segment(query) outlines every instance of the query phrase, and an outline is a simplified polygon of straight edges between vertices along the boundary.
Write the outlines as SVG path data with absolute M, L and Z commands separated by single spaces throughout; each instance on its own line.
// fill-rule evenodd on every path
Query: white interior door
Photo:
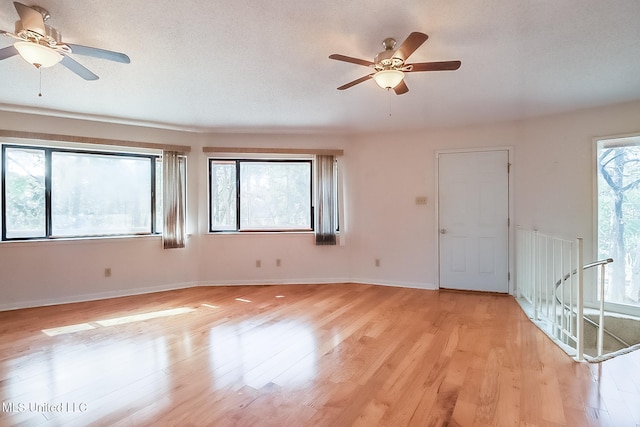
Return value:
M 509 154 L 507 150 L 452 153 L 441 153 L 438 157 L 439 278 L 441 288 L 497 292 L 508 293 L 509 239 L 509 187 L 508 170 Z

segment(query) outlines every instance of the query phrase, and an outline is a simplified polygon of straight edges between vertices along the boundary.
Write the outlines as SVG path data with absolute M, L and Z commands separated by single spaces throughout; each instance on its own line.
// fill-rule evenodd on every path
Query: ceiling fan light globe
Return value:
M 63 59 L 62 55 L 53 49 L 31 42 L 17 42 L 13 45 L 18 51 L 22 58 L 29 63 L 39 68 L 46 68 L 55 65 Z
M 402 82 L 404 75 L 403 71 L 395 70 L 383 70 L 379 71 L 373 75 L 373 78 L 378 85 L 379 86 L 384 89 L 392 89 Z

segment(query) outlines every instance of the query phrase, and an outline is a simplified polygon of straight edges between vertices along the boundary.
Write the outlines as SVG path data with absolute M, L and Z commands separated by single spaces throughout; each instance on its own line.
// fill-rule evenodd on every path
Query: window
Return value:
M 153 155 L 114 153 L 72 150 L 59 148 L 2 145 L 2 240 L 149 234 L 157 233 L 161 224 L 158 220 L 161 192 L 155 192 L 161 185 L 161 174 L 157 173 L 160 157 Z
M 227 231 L 313 231 L 312 186 L 312 160 L 248 160 L 210 159 L 209 164 L 210 213 L 209 232 Z
M 596 165 L 598 171 L 597 194 L 597 213 L 598 259 L 613 257 L 614 262 L 606 267 L 607 275 L 605 282 L 605 302 L 640 308 L 640 137 L 625 137 L 598 141 Z

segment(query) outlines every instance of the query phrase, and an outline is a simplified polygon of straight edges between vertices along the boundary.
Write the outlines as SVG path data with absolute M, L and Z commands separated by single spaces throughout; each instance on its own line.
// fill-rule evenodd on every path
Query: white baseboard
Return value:
M 307 279 L 296 280 L 250 280 L 228 281 L 220 281 L 216 280 L 206 281 L 201 281 L 198 286 L 233 286 L 266 285 L 284 285 L 307 284 L 324 284 L 351 283 L 383 286 L 396 287 L 401 287 L 419 289 L 434 290 L 438 289 L 438 285 L 427 283 L 406 282 L 382 281 L 370 279 L 338 278 Z
M 383 286 L 394 287 L 399 287 L 416 289 L 433 290 L 437 290 L 438 286 L 430 283 L 408 282 L 384 281 L 369 279 L 352 279 L 348 282 L 353 283 L 367 284 Z
M 7 304 L 0 304 L 0 311 L 4 311 L 27 308 L 45 306 L 74 303 L 121 297 L 151 293 L 172 290 L 181 289 L 198 286 L 198 282 L 186 282 L 184 283 L 172 284 L 149 287 L 129 289 L 101 292 L 61 297 L 36 300 L 21 301 Z
M 220 281 L 216 280 L 196 282 L 189 282 L 148 287 L 101 292 L 53 298 L 21 301 L 5 304 L 0 304 L 0 311 L 73 303 L 90 301 L 158 292 L 202 286 L 234 286 L 267 285 L 324 284 L 347 283 L 352 283 L 396 287 L 400 287 L 431 290 L 438 289 L 436 285 L 427 283 L 382 281 L 367 279 L 335 278 L 307 279 L 297 280 L 256 280 Z
M 303 285 L 312 284 L 324 284 L 347 283 L 353 283 L 353 280 L 342 278 L 333 278 L 329 279 L 325 278 L 319 279 L 310 279 L 295 280 L 290 279 L 284 280 L 248 280 L 228 281 L 212 280 L 199 282 L 198 286 L 240 286 L 263 285 L 295 285 L 299 284 Z

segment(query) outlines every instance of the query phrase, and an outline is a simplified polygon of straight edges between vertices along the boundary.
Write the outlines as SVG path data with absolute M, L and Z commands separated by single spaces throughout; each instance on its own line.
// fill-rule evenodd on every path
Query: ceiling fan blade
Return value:
M 12 45 L 1 49 L 0 50 L 0 60 L 3 60 L 9 58 L 13 56 L 18 55 L 18 52 L 16 48 Z
M 118 52 L 97 48 L 74 44 L 66 43 L 71 49 L 72 53 L 87 56 L 118 62 L 123 63 L 130 63 L 130 58 L 126 54 Z
M 21 38 L 15 34 L 7 31 L 1 30 L 0 31 L 0 35 L 3 35 L 21 41 L 25 40 Z
M 68 56 L 64 55 L 63 54 L 63 58 L 60 63 L 61 64 L 73 72 L 81 77 L 86 80 L 97 80 L 99 77 L 95 74 L 79 63 Z
M 339 90 L 344 90 L 363 82 L 372 78 L 373 74 L 370 74 L 350 82 L 337 88 Z
M 338 54 L 333 54 L 328 57 L 331 59 L 347 62 L 365 66 L 371 66 L 375 65 L 373 62 L 365 60 Z
M 404 80 L 402 80 L 394 89 L 395 93 L 398 95 L 400 95 L 408 92 L 409 90 Z
M 440 71 L 455 70 L 459 69 L 461 65 L 461 61 L 442 61 L 438 62 L 431 62 L 408 64 L 411 68 L 410 72 L 425 71 Z
M 396 51 L 394 56 L 399 57 L 403 60 L 406 61 L 411 54 L 416 50 L 428 39 L 428 35 L 418 32 L 412 32 Z
M 30 7 L 18 2 L 13 3 L 20 18 L 23 28 L 32 31 L 41 35 L 46 35 L 47 33 L 44 20 L 42 14 L 38 11 Z

